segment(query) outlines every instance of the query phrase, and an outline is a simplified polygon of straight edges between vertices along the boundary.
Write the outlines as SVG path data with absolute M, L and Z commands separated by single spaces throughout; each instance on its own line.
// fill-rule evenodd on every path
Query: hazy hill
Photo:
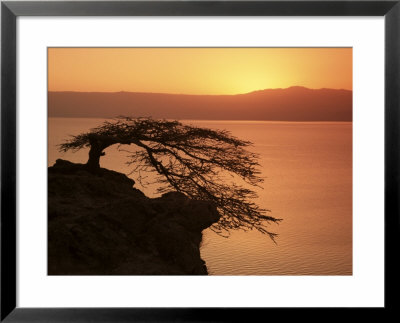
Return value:
M 48 107 L 49 117 L 113 117 L 117 115 L 142 116 L 151 116 L 155 118 L 180 119 L 244 120 L 275 120 L 298 121 L 352 121 L 352 91 L 331 89 L 310 89 L 302 87 L 292 87 L 285 89 L 269 89 L 252 92 L 246 94 L 230 95 L 195 95 L 125 92 L 48 92 Z

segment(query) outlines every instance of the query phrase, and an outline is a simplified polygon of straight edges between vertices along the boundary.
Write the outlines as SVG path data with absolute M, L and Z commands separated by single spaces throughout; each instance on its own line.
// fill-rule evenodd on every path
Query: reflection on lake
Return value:
M 352 122 L 313 122 L 307 123 L 293 122 L 233 121 L 184 121 L 197 126 L 229 130 L 234 136 L 254 143 L 252 149 L 261 155 L 262 174 L 265 178 L 264 189 L 259 191 L 258 203 L 264 208 L 270 209 L 274 217 L 284 219 L 279 225 L 272 224 L 270 230 L 279 234 L 276 246 L 267 236 L 255 231 L 248 232 L 234 231 L 229 238 L 220 237 L 209 230 L 205 230 L 201 252 L 211 275 L 352 275 Z M 52 165 L 58 157 L 75 162 L 85 163 L 87 159 L 87 150 L 63 153 L 58 152 L 56 145 L 72 135 L 78 134 L 102 123 L 102 119 L 49 118 L 49 137 L 48 164 Z M 124 164 L 128 159 L 114 147 L 109 147 L 101 161 L 101 166 L 128 174 L 131 169 Z M 154 196 L 155 186 L 142 187 L 137 183 L 137 187 L 150 197 Z

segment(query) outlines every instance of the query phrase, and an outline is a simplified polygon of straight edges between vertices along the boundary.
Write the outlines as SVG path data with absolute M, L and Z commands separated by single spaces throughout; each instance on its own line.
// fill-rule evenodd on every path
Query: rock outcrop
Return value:
M 207 274 L 207 268 L 200 256 L 200 246 L 202 238 L 202 231 L 219 220 L 219 215 L 214 206 L 209 202 L 188 199 L 185 195 L 175 192 L 168 193 L 153 199 L 146 197 L 140 190 L 133 188 L 134 181 L 123 174 L 102 168 L 96 175 L 86 171 L 85 165 L 77 164 L 58 159 L 54 166 L 48 168 L 48 275 L 198 275 Z

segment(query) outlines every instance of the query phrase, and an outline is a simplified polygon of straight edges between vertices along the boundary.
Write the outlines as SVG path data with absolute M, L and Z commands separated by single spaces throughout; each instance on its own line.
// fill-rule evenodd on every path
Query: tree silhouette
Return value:
M 231 229 L 256 230 L 269 235 L 273 242 L 276 234 L 267 230 L 267 225 L 272 222 L 277 222 L 281 220 L 268 215 L 268 210 L 261 208 L 252 201 L 258 195 L 250 187 L 259 187 L 263 180 L 260 176 L 258 155 L 244 148 L 251 146 L 251 142 L 238 139 L 225 130 L 212 130 L 183 124 L 177 121 L 158 120 L 147 118 L 118 117 L 111 121 L 106 121 L 100 126 L 92 129 L 88 132 L 80 134 L 59 145 L 60 151 L 75 151 L 89 146 L 89 158 L 86 165 L 89 171 L 96 173 L 100 167 L 99 161 L 105 148 L 118 143 L 120 150 L 128 151 L 120 145 L 136 145 L 138 149 L 130 152 L 130 159 L 128 163 L 139 176 L 143 172 L 156 171 L 156 182 L 162 185 L 158 189 L 159 194 L 174 190 L 180 192 L 192 199 L 212 201 L 221 215 L 219 222 L 210 227 L 213 231 L 221 235 Z M 238 184 L 239 180 L 246 183 L 246 187 Z

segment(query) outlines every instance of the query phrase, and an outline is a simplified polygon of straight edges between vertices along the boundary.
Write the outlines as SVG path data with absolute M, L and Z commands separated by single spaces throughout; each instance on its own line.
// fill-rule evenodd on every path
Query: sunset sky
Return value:
M 352 89 L 352 48 L 347 48 L 48 48 L 48 91 L 114 92 L 122 91 L 188 94 L 239 94 L 267 88 L 285 88 L 296 85 L 314 88 Z

